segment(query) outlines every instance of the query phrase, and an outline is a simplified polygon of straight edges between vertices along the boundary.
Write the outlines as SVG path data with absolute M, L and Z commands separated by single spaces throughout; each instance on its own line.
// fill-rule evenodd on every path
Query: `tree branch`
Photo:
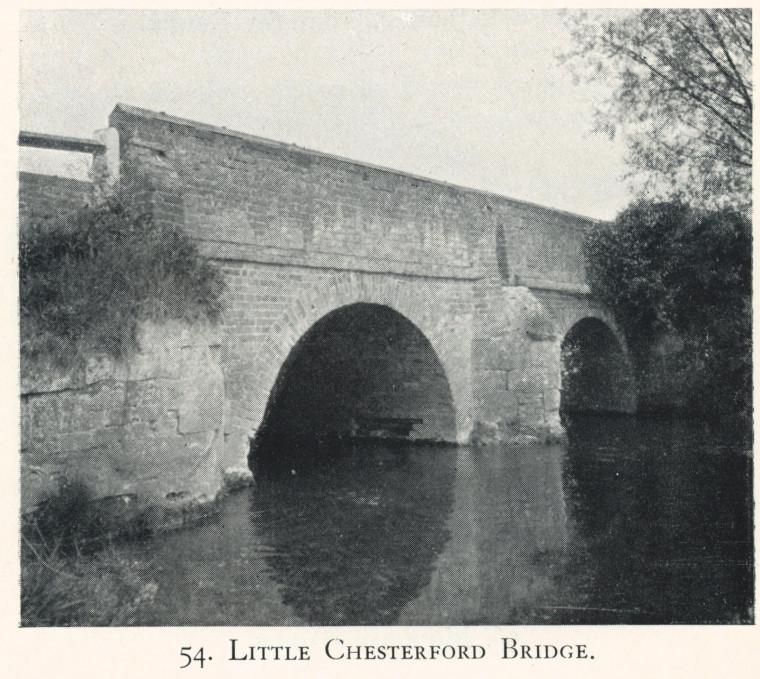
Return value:
M 747 19 L 745 11 L 740 10 L 722 9 L 718 9 L 717 12 L 721 16 L 731 25 L 734 31 L 738 36 L 740 41 L 744 43 L 743 50 L 750 58 L 752 54 L 752 26 L 751 19 Z M 739 23 L 743 24 L 747 32 L 740 30 Z
M 752 99 L 746 87 L 742 76 L 733 60 L 717 25 L 707 11 L 702 8 L 701 12 L 710 26 L 731 68 L 736 76 L 737 83 L 741 90 L 748 108 L 751 112 L 752 108 Z
M 737 134 L 751 144 L 751 135 L 735 125 L 727 116 L 716 109 L 712 104 L 682 85 L 649 62 L 646 57 L 623 45 L 617 45 L 611 44 L 620 54 L 626 55 L 635 62 L 645 67 L 661 80 L 669 84 L 674 90 L 683 94 L 714 114 L 717 118 Z
M 706 46 L 700 39 L 698 35 L 682 20 L 680 16 L 676 15 L 675 19 L 688 34 L 700 49 L 719 70 L 724 76 L 728 82 L 736 88 L 751 113 L 752 107 L 752 101 L 747 99 L 747 92 L 741 74 L 740 75 L 731 61 L 734 70 L 733 74 L 718 60 L 713 51 Z

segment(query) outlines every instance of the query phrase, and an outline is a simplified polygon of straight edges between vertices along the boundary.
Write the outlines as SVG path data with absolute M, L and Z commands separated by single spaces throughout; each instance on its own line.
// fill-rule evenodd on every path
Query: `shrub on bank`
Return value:
M 51 358 L 60 366 L 68 366 L 85 352 L 98 351 L 121 359 L 136 348 L 138 324 L 145 320 L 217 320 L 221 310 L 220 300 L 223 284 L 220 272 L 200 256 L 195 245 L 184 232 L 172 225 L 154 221 L 151 216 L 123 198 L 114 196 L 95 206 L 87 206 L 72 214 L 62 214 L 51 220 L 30 225 L 20 234 L 20 307 L 22 360 L 41 356 Z
M 137 565 L 111 547 L 94 555 L 64 556 L 55 552 L 45 555 L 33 552 L 28 544 L 22 547 L 21 571 L 21 626 L 116 626 L 149 624 L 152 605 L 157 588 L 155 584 L 144 579 Z
M 144 579 L 140 566 L 119 552 L 104 531 L 104 521 L 87 487 L 83 482 L 63 480 L 58 490 L 40 504 L 37 511 L 21 520 L 21 626 L 98 626 L 147 624 L 157 585 Z
M 640 380 L 648 368 L 649 352 L 655 341 L 670 334 L 678 337 L 683 345 L 676 358 L 675 378 L 691 412 L 704 416 L 751 421 L 752 399 L 752 342 L 751 321 L 752 245 L 751 224 L 745 215 L 732 211 L 700 211 L 678 202 L 655 203 L 643 201 L 634 204 L 622 212 L 613 223 L 592 230 L 586 235 L 585 250 L 589 282 L 593 292 L 611 308 L 626 334 Z

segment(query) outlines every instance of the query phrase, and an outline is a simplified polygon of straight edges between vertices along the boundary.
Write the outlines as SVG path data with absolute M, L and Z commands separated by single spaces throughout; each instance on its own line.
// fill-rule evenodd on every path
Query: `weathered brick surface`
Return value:
M 418 178 L 246 135 L 121 105 L 111 115 L 110 124 L 119 130 L 125 176 L 142 176 L 157 214 L 162 218 L 179 220 L 214 258 L 376 272 L 467 278 L 505 275 L 524 284 L 547 282 L 582 285 L 585 281 L 581 247 L 581 232 L 594 223 L 590 220 L 487 193 Z M 496 232 L 503 240 L 501 267 L 496 264 Z
M 83 479 L 99 497 L 131 492 L 163 503 L 172 493 L 195 499 L 214 497 L 221 483 L 220 459 L 223 433 L 224 376 L 218 363 L 219 330 L 205 327 L 195 329 L 179 324 L 143 327 L 140 351 L 131 362 L 117 363 L 105 356 L 88 356 L 81 367 L 62 376 L 48 366 L 22 375 L 21 413 L 22 509 L 30 509 L 55 486 L 56 479 L 63 476 Z
M 238 465 L 259 425 L 280 368 L 299 339 L 323 316 L 343 306 L 363 301 L 386 305 L 402 314 L 422 331 L 439 358 L 450 385 L 456 412 L 456 439 L 468 440 L 476 420 L 501 428 L 559 431 L 559 332 L 553 332 L 553 312 L 536 299 L 529 288 L 546 287 L 583 293 L 585 282 L 581 245 L 582 233 L 593 221 L 494 195 L 409 176 L 193 122 L 126 107 L 117 107 L 109 122 L 119 130 L 125 176 L 139 177 L 155 215 L 183 226 L 199 242 L 204 253 L 222 265 L 227 282 L 223 359 L 227 397 L 227 462 Z M 548 322 L 552 329 L 548 337 L 527 336 L 525 327 L 543 328 Z
M 93 192 L 93 187 L 91 183 L 70 178 L 51 176 L 25 172 L 19 172 L 19 226 L 22 231 L 32 224 L 47 221 L 59 215 L 64 215 L 75 211 L 92 200 Z
M 228 407 L 228 464 L 239 464 L 248 451 L 248 442 L 260 425 L 270 393 L 285 361 L 297 343 L 315 323 L 334 310 L 360 302 L 383 305 L 398 312 L 417 327 L 427 339 L 443 367 L 449 383 L 456 411 L 456 438 L 466 440 L 472 425 L 471 372 L 468 357 L 472 327 L 468 284 L 457 281 L 438 281 L 435 286 L 424 285 L 404 277 L 318 270 L 302 270 L 245 263 L 227 263 L 224 268 L 228 280 L 227 309 L 224 320 L 225 342 L 223 349 Z

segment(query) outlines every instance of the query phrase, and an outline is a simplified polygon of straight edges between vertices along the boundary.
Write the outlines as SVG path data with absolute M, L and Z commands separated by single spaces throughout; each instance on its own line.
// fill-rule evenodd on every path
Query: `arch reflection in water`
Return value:
M 251 517 L 271 553 L 266 558 L 273 579 L 279 584 L 283 602 L 309 623 L 322 625 L 393 624 L 402 608 L 428 584 L 436 559 L 450 537 L 447 519 L 452 508 L 455 476 L 456 450 L 450 447 L 377 443 L 348 447 L 336 454 L 323 453 L 331 462 L 303 468 L 296 474 L 268 475 L 258 483 L 251 497 Z
M 260 479 L 256 486 L 230 495 L 221 504 L 219 518 L 209 523 L 123 547 L 130 559 L 143 564 L 146 579 L 157 584 L 154 625 L 444 624 L 529 624 L 735 623 L 753 621 L 752 461 L 744 446 L 688 422 L 638 420 L 630 417 L 593 417 L 568 419 L 569 446 L 512 446 L 477 448 L 375 443 L 321 456 L 322 464 Z
M 708 428 L 693 420 L 639 420 L 629 417 L 603 417 L 577 414 L 566 418 L 569 444 L 565 473 L 570 510 L 576 519 L 578 537 L 571 570 L 576 574 L 577 592 L 575 604 L 555 621 L 568 624 L 664 624 L 745 623 L 753 620 L 752 459 L 735 431 Z
M 519 624 L 552 622 L 556 602 L 567 600 L 565 569 L 573 530 L 565 506 L 562 472 L 565 453 L 561 446 L 504 446 L 461 448 L 457 451 L 457 475 L 454 493 L 454 504 L 448 523 L 451 538 L 437 560 L 430 584 L 399 616 L 398 624 Z
M 279 584 L 283 602 L 311 624 L 484 624 L 550 621 L 553 603 L 563 596 L 563 569 L 566 561 L 569 529 L 562 488 L 562 447 L 494 447 L 482 449 L 414 446 L 389 448 L 379 444 L 370 448 L 361 446 L 328 464 L 300 473 L 263 479 L 251 497 L 252 519 L 268 549 L 271 577 Z

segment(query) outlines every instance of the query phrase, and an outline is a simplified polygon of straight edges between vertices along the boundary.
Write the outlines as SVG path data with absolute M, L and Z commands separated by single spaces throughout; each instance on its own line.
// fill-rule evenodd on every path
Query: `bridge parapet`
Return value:
M 455 279 L 500 278 L 504 284 L 583 286 L 585 278 L 581 244 L 583 230 L 594 224 L 593 220 L 506 198 L 492 193 L 460 187 L 208 125 L 119 104 L 111 115 L 110 124 L 119 131 L 125 174 L 144 176 L 152 192 L 158 215 L 179 221 L 202 245 L 203 252 L 215 259 Z

